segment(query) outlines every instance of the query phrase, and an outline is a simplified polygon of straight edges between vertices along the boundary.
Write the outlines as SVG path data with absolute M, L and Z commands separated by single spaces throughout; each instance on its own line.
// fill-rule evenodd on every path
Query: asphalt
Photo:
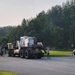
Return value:
M 22 75 L 75 75 L 75 56 L 63 57 L 55 57 L 47 58 L 47 57 L 39 59 L 24 59 L 17 57 L 6 57 L 8 56 L 2 57 L 0 55 L 0 70 L 10 71 L 13 72 L 18 73 Z

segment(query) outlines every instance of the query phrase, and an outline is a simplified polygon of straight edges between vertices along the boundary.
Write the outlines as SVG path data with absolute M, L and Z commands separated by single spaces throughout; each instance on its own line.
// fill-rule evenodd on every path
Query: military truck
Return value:
M 42 49 L 44 49 L 42 42 L 36 42 L 35 44 L 35 41 L 33 37 L 24 36 L 20 37 L 20 40 L 15 42 L 17 43 L 16 44 L 14 48 L 14 45 L 12 43 L 8 43 L 8 56 L 16 56 L 17 55 L 21 57 L 22 58 L 27 58 L 25 59 L 32 58 L 40 58 L 44 56 L 43 52 L 42 54 Z M 9 48 L 9 46 L 10 46 L 10 47 Z

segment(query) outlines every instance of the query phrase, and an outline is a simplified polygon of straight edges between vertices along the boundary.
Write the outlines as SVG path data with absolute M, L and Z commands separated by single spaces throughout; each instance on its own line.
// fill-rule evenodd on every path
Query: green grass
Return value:
M 0 75 L 20 75 L 12 72 L 11 72 L 0 70 Z
M 62 51 L 50 50 L 50 56 L 57 56 L 55 57 L 60 56 L 65 56 L 72 55 L 72 51 Z M 47 53 L 44 53 L 44 56 L 47 56 Z
M 63 56 L 72 55 L 72 51 L 50 51 L 50 53 L 53 57 L 54 55 L 57 56 Z

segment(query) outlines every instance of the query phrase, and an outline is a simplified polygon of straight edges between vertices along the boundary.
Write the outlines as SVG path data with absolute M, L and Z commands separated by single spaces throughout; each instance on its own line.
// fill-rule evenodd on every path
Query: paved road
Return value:
M 11 57 L 0 57 L 0 70 L 12 71 L 13 72 L 19 73 L 23 75 L 75 75 L 75 56 L 71 57 L 73 56 L 69 57 L 52 57 L 49 59 L 45 58 L 39 59 L 23 59 L 16 57 L 15 58 Z

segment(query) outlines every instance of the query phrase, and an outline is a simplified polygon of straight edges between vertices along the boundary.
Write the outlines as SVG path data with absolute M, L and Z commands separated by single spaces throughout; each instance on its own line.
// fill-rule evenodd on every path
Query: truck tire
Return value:
M 12 57 L 15 57 L 14 50 L 12 50 L 10 54 Z
M 15 57 L 15 55 L 16 54 L 12 53 L 12 57 Z
M 25 58 L 28 59 L 30 58 L 30 51 L 28 49 L 25 53 Z
M 41 54 L 38 54 L 37 58 L 40 59 L 41 59 L 42 55 L 41 57 Z
M 24 55 L 24 52 L 22 50 L 20 53 L 20 57 L 22 58 L 26 57 Z
M 39 59 L 41 59 L 41 57 L 36 57 Z
M 8 57 L 11 57 L 12 55 L 11 51 L 8 52 Z

